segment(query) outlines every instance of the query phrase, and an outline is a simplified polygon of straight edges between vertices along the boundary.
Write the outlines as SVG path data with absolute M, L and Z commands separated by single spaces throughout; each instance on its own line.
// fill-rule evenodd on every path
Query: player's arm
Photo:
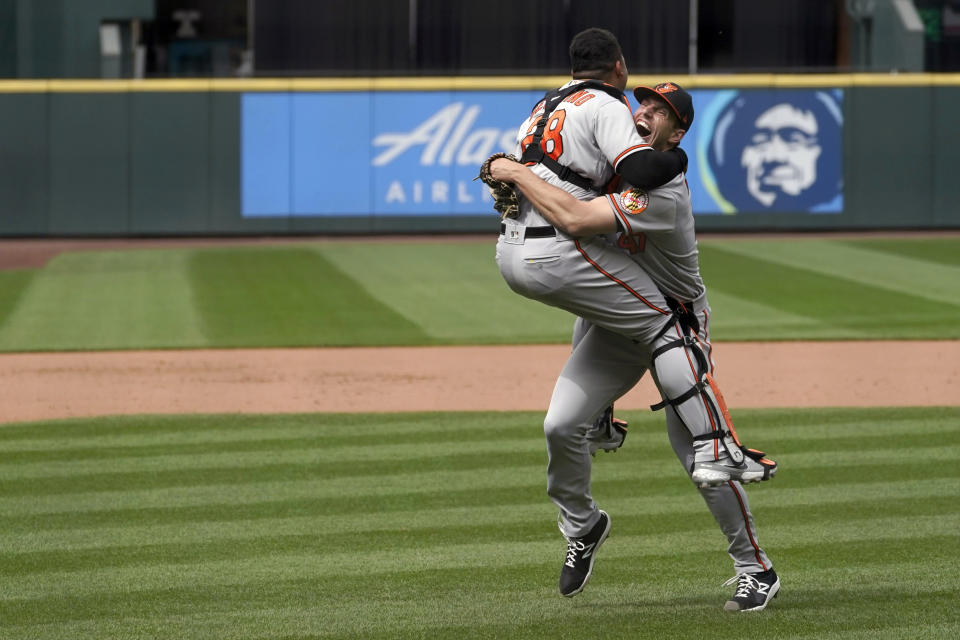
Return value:
M 628 183 L 645 190 L 650 190 L 668 183 L 678 175 L 686 170 L 686 154 L 678 148 L 667 151 L 660 151 L 652 148 L 639 134 L 630 109 L 625 104 L 611 101 L 598 110 L 594 126 L 595 139 L 616 172 Z
M 588 201 L 581 201 L 562 189 L 546 182 L 524 165 L 502 157 L 491 164 L 491 172 L 494 178 L 515 184 L 545 218 L 562 231 L 572 236 L 579 237 L 610 233 L 618 230 L 618 224 L 613 212 L 605 197 L 598 198 Z
M 616 166 L 617 173 L 623 177 L 625 181 L 646 190 L 652 189 L 663 185 L 671 181 L 680 173 L 686 170 L 687 160 L 685 152 L 678 147 L 667 151 L 661 151 L 650 149 L 628 155 Z

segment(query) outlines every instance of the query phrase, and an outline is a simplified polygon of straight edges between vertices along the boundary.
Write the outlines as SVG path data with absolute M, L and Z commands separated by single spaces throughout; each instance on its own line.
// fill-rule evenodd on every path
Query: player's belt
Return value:
M 525 228 L 525 237 L 540 238 L 553 237 L 557 234 L 553 226 L 529 226 Z M 500 228 L 500 234 L 504 234 L 506 230 L 506 225 L 502 222 Z

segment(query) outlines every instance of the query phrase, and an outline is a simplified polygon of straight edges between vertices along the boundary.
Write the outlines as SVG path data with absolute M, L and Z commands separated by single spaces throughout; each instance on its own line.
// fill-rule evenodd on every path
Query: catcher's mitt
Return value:
M 494 200 L 494 207 L 501 215 L 501 219 L 519 217 L 519 202 L 516 192 L 511 184 L 493 178 L 490 171 L 490 166 L 493 161 L 499 158 L 505 158 L 517 161 L 514 156 L 503 153 L 497 153 L 490 156 L 481 166 L 480 173 L 474 180 L 481 179 L 489 188 L 490 193 Z

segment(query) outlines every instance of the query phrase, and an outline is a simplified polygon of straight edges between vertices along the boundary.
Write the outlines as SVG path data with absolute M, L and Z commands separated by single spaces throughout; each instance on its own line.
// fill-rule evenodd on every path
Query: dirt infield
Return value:
M 544 410 L 570 347 L 563 345 L 536 346 L 215 350 L 0 354 L 0 422 L 122 414 L 161 413 L 255 413 L 471 410 Z M 915 406 L 960 404 L 960 341 L 720 343 L 715 345 L 719 381 L 731 408 L 834 406 Z M 312 241 L 316 239 L 261 239 L 0 241 L 0 268 L 36 268 L 61 251 Z M 622 409 L 642 409 L 659 399 L 648 377 L 617 404 Z
M 469 410 L 544 410 L 569 348 L 562 345 L 538 346 L 217 350 L 17 354 L 0 354 L 0 403 L 3 422 L 100 415 L 151 413 L 265 413 Z M 732 408 L 832 406 L 912 406 L 957 404 L 960 379 L 960 342 L 722 343 L 715 345 L 719 365 L 717 377 Z M 622 409 L 641 409 L 658 400 L 648 377 L 617 404 Z

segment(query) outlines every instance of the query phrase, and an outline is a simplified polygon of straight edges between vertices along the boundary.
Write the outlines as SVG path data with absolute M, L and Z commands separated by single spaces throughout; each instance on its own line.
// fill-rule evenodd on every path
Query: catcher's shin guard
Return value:
M 776 472 L 776 463 L 765 458 L 763 452 L 744 447 L 738 437 L 722 394 L 709 371 L 706 357 L 695 334 L 680 322 L 670 324 L 658 340 L 652 356 L 654 368 L 664 400 L 650 407 L 655 411 L 671 405 L 691 434 L 697 451 L 696 462 L 714 462 L 729 458 L 722 464 L 750 471 L 746 475 L 747 481 L 768 479 Z M 677 327 L 678 338 L 668 337 L 666 332 Z M 714 443 L 712 447 L 703 446 L 710 441 Z M 672 390 L 675 395 L 671 397 L 667 394 Z

